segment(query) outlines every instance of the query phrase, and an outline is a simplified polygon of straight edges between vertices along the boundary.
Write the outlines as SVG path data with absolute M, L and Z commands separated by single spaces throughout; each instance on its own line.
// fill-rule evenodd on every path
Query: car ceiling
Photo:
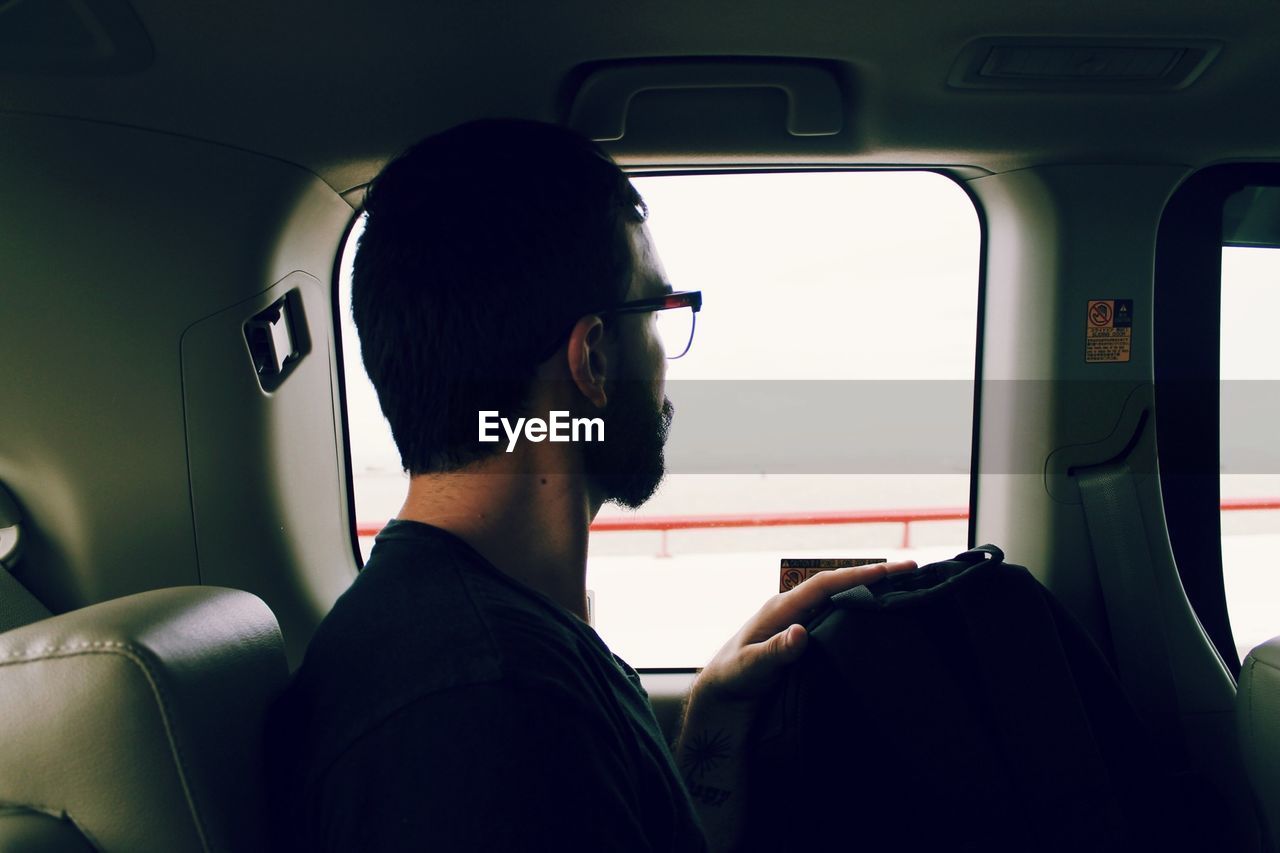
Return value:
M 836 159 L 855 163 L 972 165 L 998 172 L 1046 162 L 1170 162 L 1198 165 L 1226 159 L 1270 157 L 1280 148 L 1280 112 L 1272 108 L 1280 82 L 1280 12 L 1274 3 L 1255 0 L 1146 2 L 929 2 L 925 0 L 800 0 L 786 3 L 764 0 L 520 3 L 475 2 L 259 3 L 184 3 L 138 0 L 132 4 L 154 47 L 154 60 L 142 71 L 113 74 L 48 74 L 11 72 L 0 75 L 0 110 L 119 123 L 214 141 L 298 163 L 341 192 L 365 184 L 385 160 L 421 136 L 471 117 L 505 115 L 564 120 L 574 70 L 584 63 L 640 57 L 798 57 L 835 61 L 845 74 L 850 132 L 841 136 Z M 948 74 L 967 42 L 985 36 L 1117 36 L 1219 39 L 1223 50 L 1200 78 L 1184 91 L 1098 94 L 960 90 L 947 87 Z M 760 150 L 758 159 L 788 155 L 785 150 Z

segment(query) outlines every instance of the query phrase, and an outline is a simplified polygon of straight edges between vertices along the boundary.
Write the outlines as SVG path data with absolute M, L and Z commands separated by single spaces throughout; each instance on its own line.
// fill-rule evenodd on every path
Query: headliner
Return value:
M 209 4 L 136 0 L 133 5 L 155 45 L 155 60 L 145 71 L 115 76 L 4 74 L 0 110 L 68 116 L 137 126 L 219 142 L 299 163 L 341 192 L 365 183 L 387 158 L 427 133 L 476 116 L 515 115 L 552 120 L 563 119 L 566 79 L 580 63 L 616 58 L 713 55 L 816 57 L 849 64 L 853 133 L 843 136 L 836 159 L 852 163 L 974 165 L 997 172 L 1047 162 L 1170 162 L 1198 165 L 1225 159 L 1272 157 L 1280 150 L 1280 111 L 1273 109 L 1280 82 L 1280 13 L 1273 3 L 1248 0 L 1146 2 L 1107 0 L 957 3 L 922 0 L 800 0 L 787 4 L 765 0 L 655 0 L 622 4 L 572 0 L 555 4 L 472 2 L 273 3 L 222 2 Z M 949 90 L 944 81 L 965 43 L 990 35 L 1147 36 L 1219 39 L 1225 46 L 1215 62 L 1195 84 L 1181 92 L 1097 95 Z M 749 153 L 742 162 L 787 155 L 777 149 Z

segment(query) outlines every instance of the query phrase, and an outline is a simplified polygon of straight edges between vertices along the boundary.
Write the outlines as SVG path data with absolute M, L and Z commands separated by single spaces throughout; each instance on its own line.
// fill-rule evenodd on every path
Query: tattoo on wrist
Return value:
M 732 792 L 725 789 L 697 784 L 689 781 L 689 791 L 692 799 L 707 806 L 716 807 L 722 806 L 730 797 Z
M 684 743 L 681 756 L 681 763 L 686 777 L 691 783 L 702 778 L 730 757 L 732 742 L 731 737 L 722 730 L 701 732 Z

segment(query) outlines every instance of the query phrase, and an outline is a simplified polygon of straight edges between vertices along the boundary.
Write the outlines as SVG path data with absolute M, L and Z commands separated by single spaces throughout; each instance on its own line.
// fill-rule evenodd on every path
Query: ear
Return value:
M 607 402 L 605 387 L 608 365 L 608 357 L 605 351 L 604 344 L 606 338 L 603 320 L 597 315 L 586 315 L 577 321 L 568 340 L 567 357 L 570 374 L 579 391 L 597 407 L 604 408 Z

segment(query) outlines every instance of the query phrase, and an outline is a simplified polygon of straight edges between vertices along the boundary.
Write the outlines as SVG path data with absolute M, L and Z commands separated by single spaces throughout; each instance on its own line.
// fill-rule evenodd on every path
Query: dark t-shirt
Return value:
M 274 829 L 280 849 L 331 850 L 435 850 L 702 851 L 706 845 L 695 813 L 635 672 L 612 653 L 589 626 L 542 595 L 504 575 L 464 542 L 443 530 L 414 522 L 392 521 L 379 536 L 366 567 L 319 627 L 300 669 L 272 711 L 268 739 Z

